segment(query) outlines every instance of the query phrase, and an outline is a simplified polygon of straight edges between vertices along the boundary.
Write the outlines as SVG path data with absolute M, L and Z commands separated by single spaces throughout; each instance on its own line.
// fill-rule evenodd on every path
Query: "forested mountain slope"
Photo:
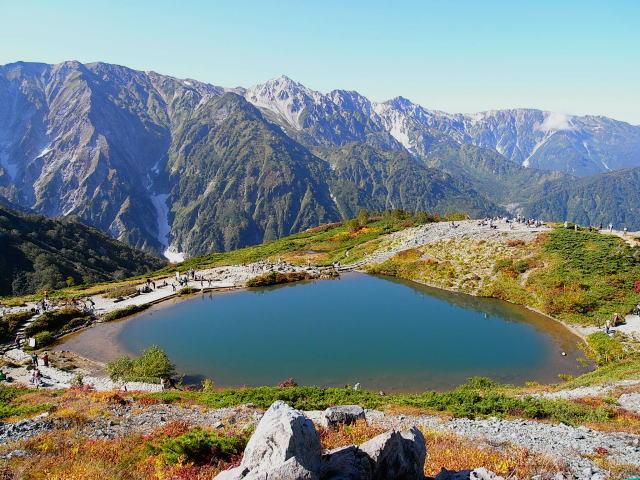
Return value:
M 68 285 L 114 280 L 145 273 L 162 267 L 166 263 L 158 258 L 135 249 L 69 217 L 55 218 L 47 218 L 43 215 L 27 214 L 11 209 L 0 203 L 0 291 L 0 295 L 19 295 L 34 292 L 38 289 L 43 290 L 50 290 Z

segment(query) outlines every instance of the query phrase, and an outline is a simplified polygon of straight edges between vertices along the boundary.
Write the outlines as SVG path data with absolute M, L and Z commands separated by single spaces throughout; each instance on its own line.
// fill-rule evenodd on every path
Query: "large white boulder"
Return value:
M 321 455 L 321 449 L 319 436 L 312 422 L 299 411 L 294 409 L 281 401 L 276 401 L 270 407 L 262 418 L 247 445 L 240 466 L 221 473 L 214 478 L 218 480 L 236 480 L 240 479 L 255 480 L 260 479 L 299 480 L 316 478 L 320 469 Z
M 424 476 L 423 471 L 426 454 L 426 447 L 425 440 L 422 434 L 416 427 L 400 432 L 394 430 L 377 436 L 358 447 L 369 456 L 373 463 L 372 480 L 383 480 L 392 478 L 396 480 L 422 480 Z

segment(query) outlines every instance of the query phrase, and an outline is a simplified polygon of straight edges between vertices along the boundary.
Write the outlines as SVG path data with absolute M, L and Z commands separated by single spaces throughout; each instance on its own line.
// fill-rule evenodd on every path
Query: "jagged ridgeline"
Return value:
M 162 267 L 166 263 L 158 258 L 135 249 L 69 217 L 48 218 L 43 215 L 22 213 L 7 207 L 0 202 L 0 285 L 0 295 L 19 295 L 33 292 L 37 290 L 50 290 L 70 285 L 122 279 L 133 275 L 142 274 Z
M 178 251 L 192 256 L 262 243 L 321 224 L 354 217 L 360 208 L 422 210 L 443 214 L 455 210 L 474 216 L 506 213 L 543 216 L 545 220 L 624 223 L 631 229 L 640 228 L 638 195 L 622 195 L 617 188 L 605 188 L 595 208 L 591 196 L 584 196 L 588 178 L 603 186 L 610 184 L 601 178 L 614 169 L 620 182 L 631 186 L 637 177 L 627 168 L 640 166 L 640 127 L 602 117 L 559 115 L 527 108 L 464 115 L 428 110 L 400 97 L 378 104 L 353 91 L 336 90 L 323 95 L 283 76 L 250 88 L 228 88 L 102 63 L 67 62 L 54 65 L 21 62 L 0 66 L 0 196 L 17 206 L 50 216 L 74 215 L 85 223 L 135 247 L 179 259 Z

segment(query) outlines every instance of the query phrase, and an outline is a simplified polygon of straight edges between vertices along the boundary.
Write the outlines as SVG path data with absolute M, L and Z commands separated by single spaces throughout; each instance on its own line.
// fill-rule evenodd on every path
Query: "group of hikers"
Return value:
M 604 330 L 606 334 L 613 334 L 616 332 L 612 329 L 624 322 L 623 321 L 618 313 L 614 313 L 613 319 L 611 320 L 608 319 L 605 321 Z M 635 315 L 640 315 L 640 304 L 637 304 L 632 313 Z
M 517 216 L 511 218 L 502 216 L 490 217 L 486 217 L 481 220 L 478 224 L 480 226 L 489 226 L 489 228 L 497 229 L 496 222 L 503 221 L 508 224 L 510 229 L 514 229 L 514 224 L 520 224 L 524 225 L 529 228 L 536 228 L 545 224 L 541 219 L 527 218 L 519 213 Z M 452 227 L 457 227 L 452 221 Z
M 602 221 L 598 226 L 589 225 L 585 227 L 582 227 L 576 223 L 573 225 L 573 229 L 577 231 L 583 229 L 583 228 L 589 231 L 589 232 L 593 232 L 602 231 L 604 228 Z M 613 223 L 609 223 L 607 229 L 610 234 L 612 234 L 614 229 Z M 626 236 L 628 232 L 628 229 L 625 225 L 622 230 L 624 236 Z M 565 229 L 569 229 L 569 222 L 565 220 L 563 225 Z
M 202 289 L 206 281 L 210 288 L 213 280 L 206 278 L 202 274 L 198 275 L 193 269 L 188 269 L 185 275 L 180 275 L 179 271 L 175 272 L 176 279 L 181 287 L 187 287 L 189 281 L 195 281 L 199 282 Z M 174 290 L 175 292 L 175 285 Z

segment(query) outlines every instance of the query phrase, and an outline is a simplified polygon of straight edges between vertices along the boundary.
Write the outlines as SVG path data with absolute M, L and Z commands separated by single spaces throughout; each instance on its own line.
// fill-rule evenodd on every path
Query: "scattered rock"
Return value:
M 435 480 L 504 480 L 504 478 L 482 467 L 471 470 L 454 471 L 442 468 L 441 472 L 436 475 Z
M 365 411 L 361 406 L 355 405 L 344 405 L 342 406 L 336 406 L 327 408 L 323 414 L 322 421 L 322 425 L 326 427 L 336 427 L 342 424 L 352 424 L 359 419 L 365 419 Z
M 640 412 L 640 392 L 624 394 L 619 397 L 618 404 L 623 408 L 635 412 Z

